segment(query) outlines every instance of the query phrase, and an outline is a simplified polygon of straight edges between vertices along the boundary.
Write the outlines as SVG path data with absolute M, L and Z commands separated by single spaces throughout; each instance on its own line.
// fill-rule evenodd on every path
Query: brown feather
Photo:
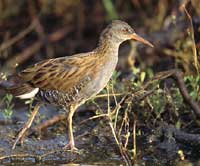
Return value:
M 93 71 L 97 70 L 94 63 L 97 63 L 97 61 L 93 60 L 92 56 L 93 52 L 90 52 L 91 56 L 89 56 L 85 54 L 81 54 L 73 55 L 73 57 L 64 57 L 53 59 L 46 60 L 36 64 L 32 67 L 28 68 L 20 73 L 20 76 L 24 83 L 25 82 L 29 82 L 33 87 L 42 89 L 43 90 L 56 90 L 60 91 L 65 92 L 67 93 L 70 89 L 77 85 L 86 77 L 87 73 L 92 77 L 92 73 L 94 73 Z
M 34 90 L 35 88 L 29 84 L 23 83 L 25 84 L 19 85 L 21 86 L 16 86 L 8 88 L 7 91 L 15 96 L 19 96 L 30 92 Z

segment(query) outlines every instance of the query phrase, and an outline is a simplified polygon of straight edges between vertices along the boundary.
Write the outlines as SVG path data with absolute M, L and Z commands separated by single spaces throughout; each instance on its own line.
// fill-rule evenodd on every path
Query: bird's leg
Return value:
M 69 113 L 68 114 L 67 120 L 68 126 L 68 133 L 69 143 L 63 148 L 71 149 L 69 150 L 76 151 L 77 149 L 75 146 L 75 145 L 73 133 L 72 119 L 75 111 L 76 111 L 76 107 L 71 106 L 70 109 Z
M 16 145 L 17 144 L 19 140 L 21 140 L 21 144 L 23 144 L 23 138 L 25 134 L 25 133 L 27 130 L 28 129 L 29 129 L 33 121 L 39 110 L 40 106 L 38 103 L 34 108 L 34 109 L 30 116 L 28 120 L 24 125 L 22 129 L 15 140 L 14 145 L 13 143 L 12 149 L 15 149 Z

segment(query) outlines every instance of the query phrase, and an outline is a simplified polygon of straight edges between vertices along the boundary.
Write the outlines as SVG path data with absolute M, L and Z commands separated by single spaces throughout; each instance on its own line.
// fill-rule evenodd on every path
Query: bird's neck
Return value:
M 108 38 L 101 39 L 101 37 L 98 44 L 98 47 L 94 50 L 99 54 L 97 55 L 104 56 L 109 56 L 113 57 L 114 56 L 118 56 L 118 51 L 120 43 L 120 42 L 113 41 L 112 39 Z

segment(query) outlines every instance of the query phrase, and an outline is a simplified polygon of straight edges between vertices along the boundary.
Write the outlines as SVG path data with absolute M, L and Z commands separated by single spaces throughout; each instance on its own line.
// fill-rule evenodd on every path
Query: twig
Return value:
M 54 125 L 54 124 L 67 118 L 67 115 L 65 114 L 63 115 L 57 115 L 50 119 L 46 121 L 40 125 L 36 126 L 34 129 L 34 131 L 39 131 L 43 130 L 48 127 Z
M 198 74 L 200 74 L 199 67 L 200 69 L 200 63 L 199 65 L 198 59 L 196 47 L 194 35 L 194 30 L 191 16 L 190 15 L 184 5 L 184 9 L 187 16 L 190 22 L 191 28 L 190 28 L 192 39 L 192 47 L 194 58 L 194 64 Z
M 136 137 L 136 127 L 137 121 L 138 120 L 134 119 L 133 128 L 133 159 L 136 159 L 137 155 L 137 150 Z
M 39 51 L 40 48 L 44 45 L 44 41 L 40 40 L 36 42 L 30 46 L 25 49 L 24 50 L 23 52 L 18 54 L 6 63 L 6 65 L 13 68 L 14 67 L 16 67 L 16 63 L 18 66 L 18 64 L 22 64 L 23 63 L 32 57 L 35 53 Z M 72 27 L 67 27 L 69 28 L 64 27 L 66 28 L 63 28 L 49 35 L 48 34 L 47 40 L 50 42 L 55 42 L 61 39 L 68 33 L 72 30 Z
M 47 36 L 45 32 L 44 28 L 40 21 L 39 14 L 40 16 L 40 12 L 38 13 L 36 9 L 35 4 L 33 1 L 28 1 L 29 13 L 33 21 L 34 19 L 36 23 L 35 30 L 37 32 L 39 39 L 45 41 L 45 43 L 46 47 L 46 50 L 48 58 L 52 58 L 54 54 L 54 51 L 50 44 L 48 40 L 46 40 L 46 41 L 44 40 L 48 37 L 45 36 Z
M 9 158 L 18 158 L 31 157 L 37 159 L 35 160 L 40 160 L 40 157 L 38 155 L 26 154 L 10 154 L 12 155 L 8 155 L 0 156 L 0 160 L 3 160 Z
M 109 121 L 109 125 L 111 129 L 112 133 L 116 143 L 117 144 L 122 157 L 124 160 L 127 166 L 131 166 L 132 165 L 129 155 L 128 157 L 128 152 L 127 154 L 126 149 L 125 151 L 121 142 L 119 142 L 119 139 L 117 137 L 116 131 L 113 125 L 112 119 L 112 115 L 110 114 L 112 114 L 110 108 L 110 98 L 109 87 L 109 83 L 107 86 L 107 102 L 108 104 L 107 113 Z
M 173 77 L 176 81 L 179 89 L 183 97 L 187 104 L 191 105 L 190 106 L 193 110 L 195 114 L 199 119 L 200 117 L 200 107 L 197 102 L 193 100 L 191 96 L 190 96 L 188 92 L 185 84 L 183 78 L 183 72 L 177 69 L 173 69 L 168 71 L 158 73 L 154 78 L 146 83 L 143 87 L 144 89 L 146 88 L 154 82 L 156 81 L 165 79 L 169 77 Z
M 194 29 L 192 21 L 192 17 L 191 17 L 189 12 L 188 11 L 185 6 L 186 6 L 189 1 L 190 0 L 184 0 L 180 7 L 181 12 L 183 9 L 190 23 L 190 28 L 189 28 L 192 39 L 192 49 L 194 57 L 194 62 L 195 68 L 198 74 L 200 74 L 200 65 L 198 61 L 197 51 L 196 46 L 194 35 Z
M 192 19 L 189 13 L 186 8 L 187 7 L 185 7 L 188 2 L 189 1 L 185 1 L 181 6 L 180 8 L 184 10 L 188 19 L 190 23 L 190 29 L 189 27 L 192 39 L 192 47 L 194 58 L 194 63 L 197 73 L 200 74 L 200 65 L 198 61 L 197 51 L 196 46 L 194 34 L 194 29 Z
M 110 116 L 106 113 L 107 114 L 102 114 L 94 116 L 91 117 L 87 119 L 80 122 L 79 124 L 81 124 L 85 123 L 90 120 L 93 120 L 99 118 L 108 117 Z
M 25 158 L 25 157 L 29 158 L 33 158 L 37 161 L 41 161 L 43 159 L 47 156 L 52 154 L 60 152 L 60 153 L 64 152 L 68 152 L 72 153 L 72 151 L 70 150 L 64 149 L 60 149 L 62 150 L 53 150 L 49 152 L 45 153 L 41 155 L 25 154 L 17 154 L 19 153 L 15 154 L 12 154 L 8 155 L 0 156 L 0 160 L 2 160 L 10 158 Z M 73 153 L 80 154 L 78 153 L 74 151 Z
M 193 134 L 187 133 L 176 128 L 175 126 L 167 124 L 168 123 L 163 123 L 160 129 L 159 127 L 159 130 L 162 130 L 158 132 L 160 133 L 172 133 L 169 135 L 171 135 L 179 142 L 183 143 L 184 145 L 186 144 L 190 144 L 192 146 L 200 146 L 200 134 Z
M 1 52 L 10 47 L 18 41 L 22 39 L 23 38 L 28 34 L 34 29 L 36 24 L 35 25 L 35 21 L 33 21 L 28 27 L 17 35 L 6 42 L 2 43 L 0 46 L 0 52 Z
M 127 153 L 123 148 L 122 144 L 120 143 L 119 142 L 114 128 L 111 121 L 110 120 L 109 124 L 111 128 L 112 133 L 117 144 L 123 159 L 124 159 L 125 162 L 127 166 L 132 166 L 132 164 L 130 158 Z
M 178 84 L 178 86 L 183 97 L 187 104 L 191 105 L 190 106 L 193 110 L 195 114 L 199 119 L 200 117 L 200 107 L 197 102 L 193 100 L 191 96 L 190 96 L 188 92 L 185 84 L 183 78 L 183 73 L 181 71 L 177 70 L 173 73 L 173 76 L 176 80 Z
M 100 94 L 94 97 L 94 99 L 99 98 L 104 98 L 110 96 L 110 97 L 115 96 L 115 97 L 118 96 L 122 96 L 126 94 L 120 93 L 113 93 L 111 94 Z

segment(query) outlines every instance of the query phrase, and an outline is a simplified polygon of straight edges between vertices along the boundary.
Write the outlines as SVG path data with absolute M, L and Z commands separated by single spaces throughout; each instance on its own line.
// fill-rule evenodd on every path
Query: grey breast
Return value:
M 116 67 L 118 60 L 117 52 L 116 51 L 115 55 L 111 56 L 108 57 L 104 64 L 101 65 L 99 70 L 98 71 L 96 75 L 88 84 L 85 91 L 83 88 L 84 91 L 84 95 L 87 96 L 88 96 L 89 99 L 97 94 L 105 87 L 112 76 L 113 73 Z

